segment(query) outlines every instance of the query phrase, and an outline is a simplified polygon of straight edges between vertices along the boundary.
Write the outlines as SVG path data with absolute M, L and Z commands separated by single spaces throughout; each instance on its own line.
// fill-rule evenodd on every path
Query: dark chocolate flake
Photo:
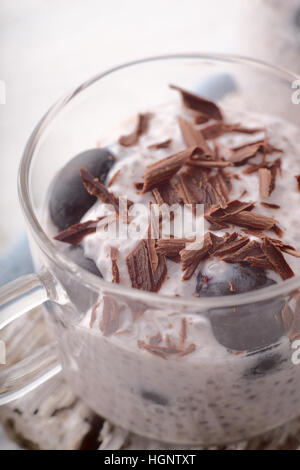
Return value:
M 201 131 L 205 139 L 210 140 L 215 139 L 225 134 L 230 133 L 237 133 L 252 134 L 263 131 L 263 129 L 257 128 L 246 128 L 238 124 L 229 124 L 219 121 L 212 124 L 210 124 L 205 127 L 201 128 Z
M 160 332 L 155 335 L 151 336 L 149 339 L 149 344 L 154 345 L 159 345 L 163 340 L 163 338 Z
M 223 120 L 223 116 L 221 111 L 219 107 L 215 103 L 200 96 L 185 90 L 179 87 L 174 85 L 170 85 L 170 88 L 180 92 L 182 97 L 183 103 L 188 109 L 199 112 L 204 115 L 212 119 L 219 120 Z
M 281 253 L 281 250 L 273 243 L 269 239 L 265 238 L 262 243 L 262 250 L 266 257 L 273 267 L 273 268 L 282 278 L 284 280 L 288 279 L 294 276 L 293 272 Z
M 265 139 L 254 142 L 245 144 L 234 148 L 224 149 L 223 154 L 226 160 L 233 162 L 237 166 L 245 164 L 250 158 L 256 157 L 259 152 L 263 153 L 264 155 L 278 152 L 282 153 L 282 150 L 275 147 L 268 143 L 266 139 Z
M 169 148 L 172 142 L 172 139 L 167 139 L 167 140 L 157 143 L 149 145 L 148 148 L 149 149 L 160 149 Z
M 268 198 L 271 194 L 274 187 L 273 181 L 272 172 L 270 169 L 266 168 L 261 168 L 258 170 L 259 182 L 259 188 L 260 194 L 262 198 Z
M 248 237 L 242 237 L 237 240 L 234 240 L 230 242 L 227 241 L 224 245 L 224 246 L 216 250 L 213 254 L 215 256 L 226 256 L 226 255 L 237 251 L 249 242 L 249 241 Z
M 119 250 L 115 247 L 111 247 L 110 253 L 112 264 L 112 282 L 114 283 L 118 283 L 120 282 L 120 278 L 118 265 L 117 262 L 119 254 Z
M 95 220 L 91 220 L 86 222 L 73 225 L 67 229 L 61 232 L 53 238 L 56 240 L 73 245 L 74 246 L 79 244 L 87 235 L 95 233 L 97 229 L 97 225 L 99 224 L 100 219 Z
M 179 116 L 178 120 L 182 136 L 184 140 L 187 147 L 197 147 L 198 149 L 197 154 L 202 155 L 209 156 L 213 156 L 213 152 L 214 153 L 207 143 L 200 130 L 195 129 L 193 125 L 184 119 Z
M 258 214 L 252 212 L 246 211 L 242 211 L 242 212 L 226 218 L 226 222 L 228 222 L 238 226 L 258 230 L 271 230 L 275 227 L 275 223 L 274 219 Z
M 200 262 L 208 256 L 213 246 L 212 234 L 209 232 L 207 232 L 204 237 L 202 241 L 196 241 L 189 245 L 180 252 L 181 259 L 182 263 L 182 270 L 185 271 L 183 278 L 183 280 L 187 280 L 191 278 Z
M 175 258 L 185 247 L 187 242 L 192 240 L 175 238 L 171 238 L 169 239 L 161 239 L 157 240 L 156 245 L 156 249 L 158 254 L 164 255 L 169 258 Z
M 108 191 L 106 187 L 86 169 L 82 168 L 80 171 L 81 178 L 84 186 L 88 193 L 93 196 L 97 197 L 103 203 L 112 205 L 118 213 L 119 206 L 118 208 L 118 202 L 114 195 Z
M 147 351 L 164 359 L 168 359 L 168 357 L 173 356 L 177 356 L 182 357 L 190 354 L 196 350 L 196 347 L 194 343 L 192 343 L 185 348 L 181 345 L 179 346 L 174 343 L 167 336 L 166 341 L 166 346 L 160 345 L 148 344 L 143 341 L 139 340 L 137 343 L 139 348 Z
M 230 263 L 239 263 L 244 262 L 247 257 L 261 257 L 263 254 L 259 242 L 255 240 L 251 241 L 250 241 L 238 250 L 229 254 L 225 255 L 222 259 L 224 261 Z
M 152 114 L 148 113 L 144 114 L 139 114 L 138 116 L 138 120 L 136 126 L 136 127 L 133 132 L 127 135 L 123 136 L 120 137 L 119 142 L 122 146 L 129 147 L 134 145 L 138 143 L 139 137 L 147 132 L 149 126 L 149 122 L 152 117 Z
M 186 318 L 182 318 L 181 322 L 180 337 L 180 343 L 182 346 L 185 342 L 187 338 L 187 323 Z
M 152 193 L 157 204 L 159 205 L 166 204 L 169 206 L 171 206 L 175 204 L 180 204 L 183 202 L 182 199 L 176 190 L 176 188 L 170 183 L 164 183 L 166 184 L 162 184 L 157 187 L 153 188 Z
M 155 241 L 141 240 L 133 251 L 128 256 L 126 260 L 127 265 L 132 287 L 143 290 L 153 292 L 158 292 L 167 274 L 167 270 L 165 257 L 159 254 L 157 256 L 157 263 L 154 261 L 153 252 L 149 244 L 153 243 Z
M 116 333 L 119 328 L 119 319 L 120 321 L 118 307 L 116 301 L 112 298 L 104 295 L 103 302 L 103 307 L 102 318 L 100 324 L 100 329 L 104 336 L 110 336 L 115 333 Z
M 210 117 L 205 114 L 204 114 L 200 112 L 195 112 L 196 114 L 194 116 L 194 122 L 197 126 L 198 125 L 206 123 L 210 120 Z
M 191 157 L 194 153 L 198 151 L 197 148 L 193 147 L 180 152 L 163 159 L 147 167 L 145 172 L 144 179 L 143 193 L 144 193 L 157 186 L 167 181 L 173 177 L 181 168 L 185 163 L 187 159 Z
M 280 205 L 279 205 L 272 203 L 265 202 L 261 202 L 260 205 L 268 209 L 272 209 L 275 210 L 280 209 Z

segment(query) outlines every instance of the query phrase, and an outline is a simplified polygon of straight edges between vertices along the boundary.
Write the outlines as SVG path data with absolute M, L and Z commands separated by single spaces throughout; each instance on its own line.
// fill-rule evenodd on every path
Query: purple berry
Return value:
M 55 178 L 51 191 L 49 206 L 51 218 L 59 231 L 63 231 L 70 226 L 79 222 L 84 215 L 96 201 L 96 198 L 88 194 L 82 183 L 80 175 L 80 169 L 85 168 L 104 184 L 107 176 L 114 163 L 115 159 L 111 152 L 106 149 L 97 148 L 88 150 L 77 155 L 63 167 Z
M 268 300 L 259 302 L 255 302 L 255 292 L 253 292 L 247 305 L 238 305 L 235 307 L 228 307 L 213 309 L 208 313 L 214 335 L 218 342 L 230 350 L 235 351 L 252 352 L 271 347 L 277 343 L 284 334 L 284 329 L 281 313 L 285 301 L 281 298 L 275 298 Z M 220 270 L 217 262 L 207 273 L 203 272 L 198 275 L 196 292 L 202 297 L 211 297 L 232 295 L 250 292 L 275 284 L 274 281 L 268 278 L 264 270 L 240 264 L 230 265 L 220 274 Z

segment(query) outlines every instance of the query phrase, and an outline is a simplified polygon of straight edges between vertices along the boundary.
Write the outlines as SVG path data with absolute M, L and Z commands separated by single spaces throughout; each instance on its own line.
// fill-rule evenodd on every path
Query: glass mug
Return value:
M 115 423 L 138 434 L 172 443 L 191 445 L 222 444 L 248 438 L 281 425 L 300 413 L 300 366 L 293 364 L 291 342 L 298 337 L 296 329 L 299 307 L 300 277 L 295 277 L 280 284 L 245 294 L 211 298 L 178 298 L 140 291 L 109 283 L 78 266 L 56 248 L 43 229 L 47 197 L 54 175 L 75 155 L 93 146 L 129 116 L 175 98 L 168 86 L 171 82 L 188 89 L 196 89 L 198 83 L 209 83 L 220 76 L 222 83 L 229 79 L 234 85 L 218 102 L 248 110 L 279 116 L 299 126 L 299 110 L 292 102 L 291 82 L 297 78 L 291 73 L 251 59 L 218 55 L 182 54 L 141 60 L 114 68 L 86 82 L 52 107 L 33 131 L 22 158 L 19 176 L 19 193 L 37 273 L 18 279 L 0 290 L 0 330 L 35 307 L 43 305 L 42 309 L 53 332 L 53 344 L 11 368 L 0 367 L 0 406 L 21 397 L 62 371 L 77 395 L 97 413 Z M 165 331 L 167 323 L 172 322 L 174 331 L 178 333 L 183 318 L 187 319 L 188 331 L 187 342 L 195 344 L 195 350 L 189 354 L 162 356 L 140 347 L 147 333 Z M 93 307 L 104 299 L 122 316 L 125 311 L 129 331 L 105 336 L 87 320 Z

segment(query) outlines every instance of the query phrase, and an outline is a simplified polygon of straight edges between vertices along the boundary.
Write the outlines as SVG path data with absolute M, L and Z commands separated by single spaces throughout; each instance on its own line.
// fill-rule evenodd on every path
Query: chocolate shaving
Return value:
M 150 337 L 149 340 L 149 344 L 152 345 L 159 345 L 163 340 L 163 338 L 160 332 L 155 335 Z
M 249 241 L 248 237 L 241 237 L 240 239 L 225 243 L 224 246 L 216 250 L 213 254 L 215 256 L 221 256 L 221 257 L 237 251 L 249 242 Z
M 180 204 L 183 202 L 176 189 L 171 183 L 166 183 L 168 184 L 162 184 L 157 187 L 153 188 L 152 193 L 157 204 L 159 205 L 166 204 L 169 206 L 171 206 L 175 204 Z
M 196 130 L 192 124 L 180 117 L 179 116 L 178 120 L 183 139 L 187 147 L 196 147 L 199 149 L 196 155 L 202 155 L 213 156 L 213 152 L 208 145 L 202 134 L 200 130 Z
M 280 206 L 276 204 L 266 202 L 262 202 L 260 203 L 261 205 L 262 206 L 269 209 L 273 209 L 275 210 L 280 209 Z
M 251 241 L 250 241 L 238 250 L 223 257 L 222 260 L 228 263 L 239 263 L 244 262 L 246 258 L 253 257 L 261 257 L 263 254 L 259 242 L 255 240 Z
M 253 209 L 253 203 L 242 202 L 237 200 L 229 202 L 227 208 L 223 209 L 220 207 L 213 208 L 208 215 L 209 217 L 207 220 L 211 222 L 220 223 L 231 223 L 235 225 L 247 228 L 251 230 L 270 230 L 276 228 L 276 221 L 272 218 L 261 215 L 249 211 Z
M 179 87 L 174 85 L 170 85 L 170 88 L 180 92 L 183 102 L 184 106 L 191 110 L 199 112 L 203 115 L 205 115 L 210 118 L 218 121 L 223 120 L 223 116 L 221 111 L 219 107 L 213 102 L 183 89 Z
M 193 343 L 191 343 L 187 348 L 180 353 L 180 356 L 183 357 L 194 352 L 196 349 L 196 345 Z
M 104 336 L 110 336 L 115 333 L 119 328 L 119 313 L 117 305 L 114 299 L 108 296 L 104 296 L 103 301 L 103 306 L 102 319 L 100 323 L 100 329 Z
M 294 247 L 285 243 L 280 240 L 262 235 L 261 238 L 264 239 L 268 239 L 271 243 L 277 247 L 282 251 L 290 255 L 295 257 L 300 258 L 300 253 L 297 251 L 296 251 Z
M 229 198 L 229 191 L 223 176 L 221 172 L 217 172 L 215 175 L 209 178 L 209 183 L 212 187 L 215 195 L 216 203 L 220 205 L 221 208 L 226 209 Z
M 218 231 L 226 229 L 229 227 L 228 224 L 221 222 L 216 222 L 215 219 L 214 219 L 208 215 L 205 216 L 205 217 L 208 222 L 210 222 L 210 224 L 209 229 L 212 231 Z
M 277 236 L 281 238 L 283 237 L 283 230 L 276 224 L 275 224 L 272 229 Z
M 114 195 L 108 191 L 108 189 L 100 182 L 98 178 L 94 178 L 94 176 L 86 169 L 82 168 L 80 171 L 80 175 L 84 186 L 88 193 L 93 196 L 97 197 L 103 203 L 112 205 L 115 209 L 117 213 L 119 209 L 118 202 Z
M 271 195 L 272 191 L 274 188 L 273 179 L 271 170 L 266 168 L 261 168 L 258 170 L 259 180 L 259 188 L 260 194 L 262 198 L 267 198 Z
M 259 164 L 249 164 L 248 169 L 247 167 L 244 171 L 243 169 L 243 174 L 252 174 L 259 171 L 260 168 L 268 168 L 272 173 L 272 182 L 274 186 L 272 190 L 275 189 L 275 180 L 278 172 L 281 174 L 281 162 L 282 164 L 281 158 L 277 158 L 275 161 L 271 162 L 264 160 Z
M 91 220 L 83 223 L 79 223 L 71 226 L 54 237 L 55 240 L 73 245 L 74 246 L 79 244 L 87 235 L 95 233 L 97 229 L 97 226 L 102 218 L 95 220 Z
M 155 275 L 155 273 L 159 265 L 159 259 L 158 255 L 156 251 L 155 240 L 154 238 L 150 238 L 151 234 L 149 234 L 149 236 L 147 240 L 147 244 L 149 260 L 150 264 L 151 270 L 152 275 Z
M 187 242 L 191 242 L 192 241 L 184 238 L 181 239 L 177 238 L 171 238 L 169 239 L 161 239 L 157 240 L 156 244 L 156 248 L 157 252 L 158 253 L 172 259 L 176 257 L 185 247 Z
M 297 258 L 300 258 L 300 253 L 294 249 L 293 248 L 289 248 L 281 247 L 282 246 L 278 247 L 284 252 L 288 254 Z
M 272 270 L 274 269 L 272 265 L 267 259 L 265 256 L 260 256 L 256 257 L 250 256 L 246 258 L 245 259 L 244 261 L 254 267 L 260 268 L 266 270 Z
M 177 355 L 182 357 L 195 351 L 196 347 L 192 342 L 188 347 L 184 349 L 182 347 L 175 345 L 167 336 L 167 345 L 165 346 L 149 344 L 145 343 L 144 341 L 138 340 L 138 347 L 147 351 L 162 358 L 167 359 L 171 355 Z
M 202 128 L 201 131 L 205 139 L 210 140 L 215 139 L 227 133 L 232 133 L 236 132 L 237 133 L 252 134 L 263 131 L 263 129 L 255 128 L 252 129 L 243 127 L 239 124 L 229 124 L 219 121 Z
M 251 241 L 248 239 L 246 243 L 242 247 L 236 251 L 230 253 L 221 258 L 224 261 L 228 263 L 246 263 L 252 266 L 267 269 L 273 270 L 273 266 L 269 262 L 265 256 L 261 248 L 261 244 L 257 241 Z
M 238 147 L 226 149 L 225 154 L 225 158 L 233 163 L 237 166 L 242 165 L 252 158 L 256 156 L 259 152 L 263 152 L 265 154 L 269 154 L 277 152 L 282 152 L 282 150 L 276 148 L 270 144 L 264 139 L 252 143 L 244 144 Z
M 197 160 L 189 160 L 187 161 L 187 165 L 200 167 L 209 168 L 224 168 L 229 167 L 233 165 L 231 162 L 218 160 L 207 159 L 199 160 L 201 159 Z
M 254 206 L 254 202 L 246 202 L 237 200 L 233 200 L 229 202 L 228 203 L 226 207 L 227 208 L 222 208 L 219 206 L 213 207 L 209 214 L 209 215 L 220 220 L 226 220 L 229 216 L 233 216 L 243 211 L 248 211 L 252 210 Z
M 186 318 L 182 318 L 181 321 L 180 338 L 180 343 L 182 346 L 185 342 L 187 338 L 187 325 Z
M 210 119 L 210 117 L 205 114 L 198 112 L 194 117 L 194 123 L 197 125 L 203 124 L 208 122 Z
M 218 182 L 222 187 L 222 191 L 223 195 L 227 194 L 226 200 L 227 199 L 228 200 L 229 193 L 231 192 L 232 188 L 232 175 L 228 172 L 222 169 L 221 168 L 217 173 L 215 177 L 218 181 Z
M 144 183 L 142 182 L 137 182 L 133 183 L 134 186 L 137 191 L 140 192 L 143 190 Z
M 262 249 L 266 257 L 273 267 L 273 268 L 281 277 L 284 280 L 288 279 L 294 276 L 293 272 L 285 260 L 279 248 L 273 243 L 269 239 L 265 238 L 262 243 Z
M 154 240 L 141 240 L 134 250 L 128 255 L 126 261 L 130 278 L 131 280 L 132 287 L 143 290 L 153 292 L 158 292 L 167 274 L 167 269 L 165 257 L 159 254 L 158 255 L 154 254 L 154 248 L 153 244 Z
M 185 163 L 187 159 L 191 157 L 194 153 L 198 151 L 197 148 L 193 147 L 180 152 L 163 159 L 147 167 L 144 177 L 144 182 L 143 193 L 144 193 L 157 186 L 167 181 L 173 177 L 180 169 Z
M 242 165 L 250 159 L 256 156 L 258 152 L 262 150 L 263 148 L 263 141 L 259 141 L 261 142 L 249 144 L 245 144 L 241 146 L 234 148 L 228 149 L 225 155 L 225 158 L 236 165 L 237 166 Z
M 144 114 L 139 114 L 138 116 L 138 120 L 136 126 L 136 127 L 133 132 L 127 135 L 122 136 L 119 138 L 119 142 L 122 146 L 129 147 L 135 145 L 138 141 L 140 136 L 146 133 L 148 129 L 150 120 L 152 118 L 152 114 L 148 113 Z
M 172 142 L 172 140 L 171 138 L 164 141 L 158 143 L 152 144 L 148 146 L 148 149 L 160 149 L 169 148 Z
M 111 247 L 110 253 L 112 264 L 112 282 L 115 283 L 119 283 L 120 281 L 119 269 L 117 263 L 118 258 L 119 254 L 119 250 L 115 247 Z
M 96 318 L 97 310 L 100 305 L 100 304 L 98 301 L 93 307 L 92 309 L 90 323 L 90 328 L 92 328 L 96 320 Z
M 222 176 L 219 172 L 211 178 L 208 178 L 207 173 L 199 169 L 197 170 L 191 168 L 185 172 L 180 174 L 178 182 L 176 185 L 176 189 L 181 196 L 184 203 L 193 205 L 193 209 L 195 212 L 195 204 L 204 204 L 206 213 L 212 205 L 218 204 L 223 207 L 226 207 L 228 198 L 228 193 L 227 188 Z
M 207 232 L 201 242 L 197 241 L 191 244 L 187 247 L 183 249 L 180 253 L 182 264 L 182 270 L 185 271 L 184 275 L 182 280 L 187 280 L 191 278 L 197 268 L 197 267 L 201 260 L 205 259 L 209 254 L 213 246 L 212 235 L 210 232 Z
M 275 225 L 274 219 L 258 214 L 252 212 L 246 211 L 242 211 L 242 212 L 226 218 L 226 222 L 228 222 L 238 226 L 258 230 L 269 230 L 274 229 Z
M 188 173 L 183 173 L 179 175 L 179 179 L 175 187 L 180 196 L 185 204 L 190 204 L 194 205 L 197 203 L 205 203 L 205 192 L 199 184 L 199 182 L 188 175 Z
M 300 175 L 296 175 L 295 177 L 297 182 L 298 191 L 300 191 Z
M 108 185 L 108 187 L 111 187 L 115 182 L 119 176 L 121 171 L 120 168 L 113 176 L 109 182 Z

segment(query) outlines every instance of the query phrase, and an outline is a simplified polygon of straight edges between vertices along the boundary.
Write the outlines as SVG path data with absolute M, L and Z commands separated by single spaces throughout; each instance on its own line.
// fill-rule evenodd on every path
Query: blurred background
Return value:
M 0 259 L 0 273 L 8 270 L 11 258 L 9 246 L 18 247 L 12 251 L 16 255 L 23 245 L 18 242 L 24 233 L 24 224 L 19 206 L 16 187 L 18 166 L 26 141 L 35 125 L 51 104 L 63 94 L 91 76 L 109 67 L 126 61 L 151 55 L 180 52 L 220 52 L 252 56 L 300 73 L 300 0 L 130 0 L 0 0 L 0 79 L 6 83 L 6 104 L 0 104 L 0 256 L 6 253 L 6 257 Z M 24 263 L 22 256 L 17 257 L 17 268 Z M 2 441 L 0 429 L 0 447 L 8 448 L 8 444 Z

